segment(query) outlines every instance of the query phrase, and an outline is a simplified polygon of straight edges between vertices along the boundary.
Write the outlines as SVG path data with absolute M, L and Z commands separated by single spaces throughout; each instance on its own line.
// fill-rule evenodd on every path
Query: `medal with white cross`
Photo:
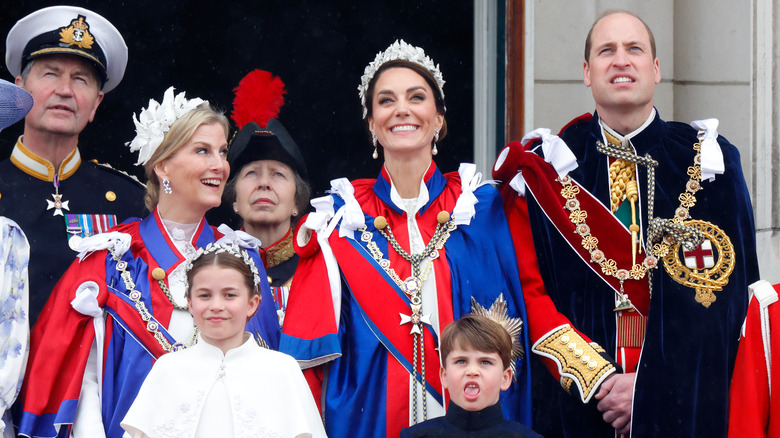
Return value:
M 55 192 L 52 196 L 54 201 L 46 199 L 47 205 L 47 210 L 54 209 L 53 216 L 64 216 L 62 210 L 62 209 L 69 210 L 68 205 L 69 201 L 62 201 L 62 195 L 58 193 L 59 182 L 58 175 L 55 174 L 53 184 L 55 188 Z
M 424 324 L 431 325 L 430 314 L 426 315 L 422 314 L 422 306 L 412 306 L 412 315 L 406 315 L 402 313 L 399 313 L 401 320 L 400 325 L 411 323 L 412 327 L 410 333 L 411 334 L 422 334 L 422 328 Z

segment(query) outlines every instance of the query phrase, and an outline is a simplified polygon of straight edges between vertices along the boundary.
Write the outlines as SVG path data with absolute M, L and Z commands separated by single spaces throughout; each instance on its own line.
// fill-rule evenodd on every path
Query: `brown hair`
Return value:
M 443 331 L 439 347 L 442 363 L 446 369 L 447 358 L 452 350 L 456 348 L 472 348 L 478 351 L 488 353 L 497 353 L 501 359 L 504 369 L 510 368 L 511 363 L 512 339 L 508 332 L 501 324 L 483 316 L 468 314 L 448 325 Z
M 593 23 L 587 35 L 585 43 L 584 56 L 586 62 L 589 62 L 589 58 L 592 45 L 592 41 L 591 39 L 594 28 L 600 21 L 608 16 L 621 13 L 626 14 L 635 18 L 643 24 L 648 34 L 650 42 L 653 60 L 657 58 L 656 51 L 656 44 L 653 33 L 647 24 L 637 15 L 631 11 L 619 9 L 612 9 L 602 12 Z
M 148 181 L 146 185 L 145 205 L 150 212 L 154 210 L 159 200 L 160 182 L 154 169 L 156 165 L 171 157 L 186 144 L 201 125 L 216 123 L 223 127 L 227 139 L 229 128 L 229 122 L 224 114 L 217 111 L 204 102 L 178 119 L 171 125 L 170 130 L 166 133 L 162 142 L 157 148 L 144 166 Z
M 232 254 L 225 252 L 210 252 L 200 256 L 193 262 L 192 266 L 187 272 L 187 286 L 186 297 L 191 299 L 191 291 L 194 277 L 198 271 L 206 267 L 214 266 L 238 271 L 242 276 L 244 283 L 248 288 L 250 292 L 249 299 L 254 295 L 261 295 L 259 290 L 254 283 L 254 276 L 249 266 L 242 260 Z
M 369 82 L 366 94 L 366 111 L 367 109 L 366 121 L 372 117 L 373 103 L 373 96 L 376 82 L 381 75 L 387 70 L 394 68 L 407 68 L 417 73 L 423 78 L 433 91 L 437 112 L 443 116 L 445 115 L 446 109 L 442 93 L 435 79 L 428 69 L 417 63 L 405 60 L 398 59 L 389 61 L 381 65 Z M 441 141 L 446 137 L 447 131 L 447 124 L 445 117 L 439 133 L 439 141 Z

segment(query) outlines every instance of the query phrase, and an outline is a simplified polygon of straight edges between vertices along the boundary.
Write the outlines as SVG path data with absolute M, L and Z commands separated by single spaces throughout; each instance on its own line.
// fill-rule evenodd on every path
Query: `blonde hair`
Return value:
M 145 205 L 149 211 L 153 211 L 159 200 L 160 182 L 154 169 L 156 165 L 171 157 L 186 144 L 200 125 L 216 123 L 223 127 L 226 140 L 229 132 L 229 122 L 224 114 L 213 109 L 209 104 L 204 102 L 178 119 L 171 125 L 170 130 L 166 133 L 162 142 L 144 166 L 148 181 L 146 185 Z

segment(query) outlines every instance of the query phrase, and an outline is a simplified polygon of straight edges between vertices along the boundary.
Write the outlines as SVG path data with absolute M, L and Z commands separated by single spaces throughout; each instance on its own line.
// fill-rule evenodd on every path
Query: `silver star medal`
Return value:
M 68 205 L 69 201 L 62 201 L 62 195 L 57 193 L 54 194 L 52 194 L 54 201 L 46 199 L 47 205 L 47 210 L 55 209 L 53 215 L 55 216 L 59 215 L 64 217 L 62 209 L 69 210 Z
M 474 297 L 471 298 L 471 305 L 472 313 L 486 317 L 500 324 L 509 333 L 512 343 L 511 367 L 513 374 L 513 378 L 516 382 L 516 361 L 525 356 L 525 352 L 521 341 L 523 326 L 523 322 L 521 318 L 517 317 L 510 317 L 508 311 L 508 304 L 502 293 L 492 304 L 489 309 L 478 303 Z

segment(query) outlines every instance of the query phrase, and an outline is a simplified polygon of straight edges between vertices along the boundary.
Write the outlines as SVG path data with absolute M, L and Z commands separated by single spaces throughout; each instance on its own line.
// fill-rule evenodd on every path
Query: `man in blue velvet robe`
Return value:
M 651 31 L 636 15 L 623 11 L 609 11 L 598 18 L 587 37 L 583 69 L 585 85 L 592 89 L 597 112 L 576 118 L 557 137 L 539 129 L 532 134 L 543 142 L 511 143 L 498 158 L 493 177 L 504 182 L 502 191 L 515 242 L 533 239 L 535 252 L 521 254 L 523 246 L 516 244 L 534 354 L 556 379 L 537 372 L 533 390 L 535 405 L 534 429 L 545 436 L 609 437 L 629 433 L 633 436 L 726 437 L 728 391 L 741 326 L 747 307 L 747 285 L 759 279 L 752 209 L 736 148 L 716 132 L 717 120 L 712 119 L 686 124 L 662 121 L 653 105 L 654 86 L 660 82 L 660 68 Z M 535 256 L 541 272 L 542 282 L 526 266 Z

